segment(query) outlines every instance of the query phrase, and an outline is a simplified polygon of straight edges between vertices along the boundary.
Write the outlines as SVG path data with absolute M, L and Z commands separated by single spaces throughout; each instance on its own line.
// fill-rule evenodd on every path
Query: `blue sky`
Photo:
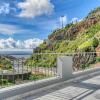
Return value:
M 28 45 L 28 42 L 30 46 L 26 46 L 28 49 L 31 45 L 32 48 L 40 43 L 43 39 L 47 38 L 50 33 L 55 29 L 57 28 L 61 28 L 61 25 L 60 16 L 64 16 L 63 21 L 64 19 L 64 25 L 65 25 L 69 23 L 73 20 L 78 19 L 76 20 L 80 20 L 87 16 L 88 13 L 93 9 L 99 6 L 100 6 L 100 0 L 0 0 L 0 42 L 1 48 L 7 48 L 5 47 L 12 48 L 17 44 L 14 42 L 17 42 L 18 47 L 23 48 L 23 44 L 24 44 Z M 20 47 L 19 45 L 20 43 Z M 22 42 L 23 41 L 25 42 Z

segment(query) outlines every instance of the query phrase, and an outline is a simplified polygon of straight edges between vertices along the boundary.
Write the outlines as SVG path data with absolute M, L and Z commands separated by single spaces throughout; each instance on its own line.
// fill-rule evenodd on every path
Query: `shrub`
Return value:
M 5 85 L 9 83 L 7 79 L 0 79 L 0 84 L 4 84 Z
M 100 62 L 100 57 L 96 57 L 96 62 Z
M 37 80 L 42 79 L 46 76 L 43 74 L 32 74 L 31 76 L 30 74 L 29 80 Z
M 98 46 L 99 42 L 98 39 L 94 38 L 92 39 L 91 39 L 85 42 L 78 47 L 80 50 L 86 51 L 90 49 L 91 52 L 91 47 L 95 47 L 94 48 Z

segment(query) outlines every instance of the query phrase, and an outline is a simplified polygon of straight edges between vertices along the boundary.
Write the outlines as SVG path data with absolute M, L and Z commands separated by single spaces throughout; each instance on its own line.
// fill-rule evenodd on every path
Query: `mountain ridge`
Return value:
M 86 41 L 90 39 L 96 38 L 94 39 L 99 42 L 98 36 L 100 29 L 100 7 L 96 8 L 98 9 L 95 9 L 88 14 L 88 16 L 81 21 L 76 23 L 76 24 L 71 23 L 65 26 L 64 28 L 56 30 L 51 34 L 49 35 L 47 40 L 43 40 L 45 41 L 38 47 L 34 50 L 36 54 L 38 51 L 39 53 L 42 52 L 42 53 L 49 52 L 67 52 L 72 51 L 70 52 L 77 51 L 75 50 L 81 48 L 78 46 L 82 44 Z M 75 48 L 73 44 L 70 43 L 73 42 L 74 42 L 74 45 L 76 41 L 77 43 L 80 39 L 81 44 L 80 44 Z M 74 49 L 72 50 L 68 49 L 68 45 L 68 44 L 72 46 Z M 68 50 L 66 50 L 61 47 L 61 45 L 64 45 L 67 49 Z M 60 48 L 62 48 L 64 50 L 60 50 Z M 65 41 L 67 42 L 65 46 Z M 92 43 L 91 46 L 94 46 Z M 99 44 L 98 42 L 97 45 Z
M 73 54 L 72 55 L 76 53 L 76 55 L 72 58 L 75 60 L 74 65 L 75 68 L 81 67 L 79 68 L 86 68 L 92 61 L 92 63 L 96 61 L 95 53 L 94 56 L 89 54 L 88 52 L 96 52 L 96 48 L 100 46 L 100 16 L 99 11 L 100 13 L 100 8 L 98 8 L 91 12 L 90 12 L 88 16 L 83 20 L 82 21 L 75 24 L 71 23 L 69 24 L 65 27 L 61 29 L 56 30 L 51 34 L 49 35 L 47 40 L 46 40 L 35 49 L 33 54 L 30 59 L 32 60 L 27 64 L 34 64 L 31 66 L 35 66 L 52 67 L 52 66 L 56 67 L 56 63 L 58 55 L 59 56 L 64 56 L 69 54 Z M 80 66 L 77 66 L 77 59 L 76 59 L 77 57 L 79 62 L 80 64 Z M 87 65 L 81 63 L 80 62 L 86 62 L 87 61 Z M 84 60 L 83 59 L 80 58 L 82 55 L 85 61 L 79 61 L 82 60 Z M 87 53 L 85 55 L 80 53 L 83 52 Z M 79 55 L 77 55 L 77 52 L 81 54 Z M 88 61 L 87 59 L 89 59 L 89 63 Z

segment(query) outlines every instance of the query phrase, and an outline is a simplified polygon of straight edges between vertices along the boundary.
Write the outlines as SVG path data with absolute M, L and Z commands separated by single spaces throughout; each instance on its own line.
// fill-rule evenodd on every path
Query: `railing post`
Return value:
M 72 56 L 60 56 L 62 57 L 58 57 L 57 60 L 57 74 L 60 78 L 64 79 L 68 79 L 72 77 L 73 70 L 72 65 Z

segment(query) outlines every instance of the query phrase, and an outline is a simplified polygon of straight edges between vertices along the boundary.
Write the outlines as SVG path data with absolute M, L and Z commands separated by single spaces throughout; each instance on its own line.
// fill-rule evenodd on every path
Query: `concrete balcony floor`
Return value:
M 100 73 L 98 73 L 98 74 L 86 77 L 81 79 L 75 80 L 71 81 L 73 82 L 65 83 L 65 82 L 61 84 L 51 88 L 47 89 L 31 95 L 21 99 L 22 100 L 100 100 Z

